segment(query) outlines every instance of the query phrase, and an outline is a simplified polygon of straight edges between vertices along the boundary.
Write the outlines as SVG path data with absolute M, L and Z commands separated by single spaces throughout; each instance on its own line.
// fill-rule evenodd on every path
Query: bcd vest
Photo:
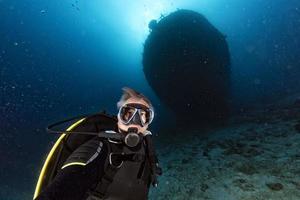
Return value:
M 144 140 L 136 147 L 132 148 L 125 145 L 124 143 L 110 139 L 105 139 L 95 138 L 82 145 L 76 150 L 72 154 L 66 161 L 65 164 L 71 163 L 82 162 L 87 164 L 95 159 L 101 152 L 101 149 L 105 144 L 108 150 L 104 166 L 104 174 L 100 180 L 96 184 L 92 185 L 86 196 L 87 200 L 136 200 L 142 200 L 147 199 L 149 187 L 151 182 L 151 165 L 147 148 Z

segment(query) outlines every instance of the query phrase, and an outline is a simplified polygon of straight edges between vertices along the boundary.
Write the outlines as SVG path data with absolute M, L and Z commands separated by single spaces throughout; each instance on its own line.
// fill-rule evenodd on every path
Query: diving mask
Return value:
M 134 103 L 130 103 L 122 106 L 119 110 L 118 115 L 118 119 L 120 119 L 122 123 L 126 125 L 129 124 L 136 124 L 141 126 L 142 127 L 151 123 L 154 117 L 154 111 L 146 106 L 141 104 Z

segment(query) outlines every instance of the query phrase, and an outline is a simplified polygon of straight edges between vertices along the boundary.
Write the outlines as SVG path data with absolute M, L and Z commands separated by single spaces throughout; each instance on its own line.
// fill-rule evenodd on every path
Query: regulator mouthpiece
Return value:
M 126 145 L 130 147 L 134 147 L 138 145 L 140 143 L 141 139 L 141 138 L 138 133 L 138 129 L 136 128 L 129 128 L 128 131 L 127 135 L 125 137 L 124 141 Z

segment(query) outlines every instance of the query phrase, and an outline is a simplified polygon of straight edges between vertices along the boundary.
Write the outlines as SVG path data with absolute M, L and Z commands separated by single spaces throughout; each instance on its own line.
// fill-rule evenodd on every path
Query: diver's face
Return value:
M 122 123 L 122 122 L 118 117 L 118 128 L 123 130 L 124 131 L 128 131 L 128 128 L 137 128 L 139 133 L 143 133 L 147 130 L 148 126 L 148 124 L 142 126 L 138 124 L 130 124 L 132 123 L 126 124 Z M 131 103 L 136 104 L 140 104 L 145 106 L 149 108 L 150 107 L 143 99 L 139 99 L 135 97 L 130 97 L 126 102 L 125 100 L 124 105 L 131 104 Z M 139 117 L 145 117 L 145 112 L 144 114 L 141 110 L 141 116 Z M 124 117 L 126 118 L 126 114 Z M 129 112 L 128 114 L 130 114 Z

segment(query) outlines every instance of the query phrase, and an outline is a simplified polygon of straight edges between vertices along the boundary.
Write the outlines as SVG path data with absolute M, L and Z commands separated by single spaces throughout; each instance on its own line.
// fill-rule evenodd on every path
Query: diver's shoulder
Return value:
M 152 132 L 149 130 L 145 130 L 143 134 L 144 136 L 151 135 L 152 135 Z

